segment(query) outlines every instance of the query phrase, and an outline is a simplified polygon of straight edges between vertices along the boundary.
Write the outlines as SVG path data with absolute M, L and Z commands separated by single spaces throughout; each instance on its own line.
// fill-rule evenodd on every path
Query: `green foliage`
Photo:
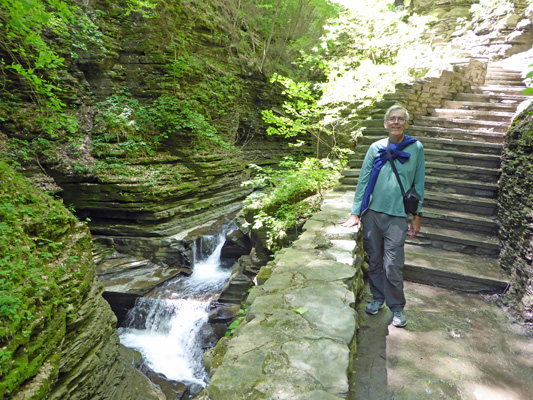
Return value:
M 148 117 L 153 125 L 155 126 L 164 138 L 168 138 L 168 135 L 174 133 L 182 131 L 197 133 L 202 130 L 215 130 L 207 122 L 204 116 L 190 107 L 187 103 L 173 96 L 163 95 L 154 101 L 148 112 Z
M 342 150 L 337 147 L 326 142 L 325 139 L 329 136 L 335 136 L 335 131 L 330 125 L 330 121 L 326 118 L 329 110 L 324 105 L 320 103 L 320 97 L 322 93 L 322 88 L 318 85 L 307 82 L 296 82 L 292 79 L 275 74 L 271 80 L 273 83 L 277 82 L 282 84 L 284 88 L 281 94 L 285 95 L 285 100 L 282 105 L 283 112 L 271 110 L 263 110 L 262 113 L 263 120 L 270 125 L 267 129 L 268 135 L 280 135 L 286 138 L 298 138 L 299 142 L 295 145 L 303 144 L 303 139 L 312 135 L 317 145 L 317 157 L 319 150 L 319 144 L 325 142 L 330 148 L 331 154 L 342 158 Z
M 95 119 L 97 126 L 97 130 L 105 131 L 105 134 L 115 137 L 117 142 L 125 138 L 130 138 L 136 135 L 139 128 L 137 120 L 143 112 L 142 108 L 137 99 L 127 95 L 112 95 L 97 106 L 101 112 L 97 114 Z
M 244 320 L 244 317 L 238 317 L 229 325 L 228 330 L 224 335 L 228 337 L 233 335 L 235 331 L 240 325 Z
M 304 315 L 303 314 L 309 311 L 306 307 L 301 307 L 297 309 L 292 310 L 296 313 L 300 315 Z
M 272 125 L 267 128 L 267 133 L 271 135 L 281 135 L 288 138 L 297 136 L 313 130 L 317 126 L 312 123 L 317 120 L 318 116 L 316 103 L 318 98 L 317 94 L 312 91 L 310 82 L 295 82 L 291 79 L 275 74 L 270 82 L 280 82 L 285 88 L 282 93 L 287 99 L 283 104 L 284 115 L 277 115 L 271 110 L 262 110 L 263 120 L 267 123 Z
M 201 61 L 197 58 L 193 56 L 189 55 L 179 55 L 170 61 L 168 68 L 169 71 L 172 75 L 175 80 L 185 77 L 191 77 L 197 75 L 201 73 L 204 67 Z
M 244 303 L 239 311 L 239 314 L 243 316 L 234 319 L 232 322 L 228 327 L 228 331 L 225 334 L 226 337 L 229 337 L 233 335 L 238 327 L 241 325 L 245 318 L 248 312 L 248 306 Z
M 429 69 L 433 67 L 432 51 L 429 43 L 423 34 L 432 17 L 409 16 L 406 11 L 391 11 L 391 1 L 382 0 L 371 2 L 355 0 L 351 3 L 353 11 L 347 11 L 328 25 L 321 44 L 305 55 L 304 60 L 308 65 L 313 61 L 321 63 L 316 66 L 323 68 L 328 77 L 327 82 L 321 83 L 324 94 L 320 103 L 330 108 L 330 118 L 338 119 L 338 105 L 350 103 L 359 104 L 359 108 L 363 108 L 382 97 L 384 93 L 394 91 L 394 84 L 401 82 L 407 82 L 425 75 Z
M 523 90 L 523 94 L 528 95 L 529 95 L 533 94 L 533 87 L 530 86 Z M 532 77 L 533 79 L 533 70 L 527 73 L 526 78 L 527 79 L 531 80 Z M 531 67 L 529 68 L 533 67 L 533 64 L 532 64 L 528 66 Z
M 263 70 L 270 74 L 276 71 L 289 75 L 292 68 L 290 62 L 302 51 L 307 51 L 311 49 L 323 34 L 323 27 L 328 19 L 336 17 L 339 9 L 335 3 L 325 0 L 287 1 L 269 0 L 257 0 L 247 7 L 243 6 L 244 12 L 242 17 L 246 26 L 255 30 L 259 42 L 256 51 L 258 58 L 264 56 Z
M 76 258 L 63 257 L 67 251 L 82 250 L 67 240 L 73 233 L 78 221 L 61 204 L 34 190 L 31 183 L 19 176 L 4 162 L 0 160 L 0 336 L 0 377 L 0 396 L 6 397 L 25 380 L 32 376 L 39 367 L 39 361 L 51 355 L 45 350 L 30 350 L 42 354 L 29 364 L 26 357 L 17 356 L 18 347 L 24 347 L 26 353 L 31 349 L 25 347 L 38 324 L 45 324 L 65 311 L 67 306 L 72 308 L 75 303 L 72 296 L 83 296 L 88 286 L 78 285 L 80 276 L 85 276 L 87 267 Z
M 94 28 L 94 24 L 85 16 L 77 13 L 78 8 L 74 5 L 56 0 L 1 0 L 0 15 L 0 46 L 8 56 L 0 60 L 0 71 L 6 73 L 11 71 L 31 88 L 30 94 L 36 107 L 34 111 L 35 122 L 40 125 L 42 130 L 51 135 L 58 136 L 58 131 L 65 130 L 73 134 L 78 129 L 76 120 L 64 112 L 65 103 L 59 98 L 63 90 L 60 70 L 64 67 L 65 59 L 49 43 L 44 35 L 53 32 L 64 39 L 79 43 L 79 37 L 70 34 L 77 31 L 73 26 L 86 28 L 85 32 Z M 89 37 L 97 39 L 95 35 Z
M 132 12 L 138 12 L 142 13 L 146 17 L 150 17 L 154 15 L 153 12 L 157 5 L 157 0 L 126 0 L 127 7 L 126 11 L 126 15 L 128 15 Z
M 213 149 L 234 150 L 233 146 L 222 139 L 217 133 L 215 128 L 198 109 L 202 107 L 198 101 L 184 100 L 172 95 L 162 95 L 151 103 L 143 105 L 129 94 L 125 93 L 118 95 L 113 95 L 98 105 L 99 113 L 96 118 L 97 124 L 95 128 L 96 137 L 103 134 L 103 140 L 96 139 L 96 150 L 104 153 L 105 142 L 118 142 L 126 140 L 126 142 L 121 143 L 120 148 L 131 154 L 137 154 L 140 149 L 149 154 L 156 149 L 166 139 L 174 135 L 191 135 L 195 140 L 194 147 L 197 152 Z
M 333 186 L 338 181 L 339 163 L 324 159 L 309 158 L 299 163 L 287 157 L 283 162 L 279 164 L 280 169 L 264 168 L 254 165 L 250 166 L 258 173 L 253 180 L 243 183 L 243 185 L 252 185 L 262 188 L 263 191 L 252 193 L 247 199 L 246 211 L 254 214 L 254 229 L 262 229 L 266 231 L 267 237 L 267 247 L 272 251 L 278 250 L 284 246 L 290 232 L 296 233 L 300 227 L 312 214 L 320 209 L 321 198 L 323 191 Z

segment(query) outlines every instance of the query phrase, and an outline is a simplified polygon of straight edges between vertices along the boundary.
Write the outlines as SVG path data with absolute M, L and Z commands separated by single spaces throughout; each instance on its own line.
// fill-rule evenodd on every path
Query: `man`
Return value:
M 388 131 L 389 136 L 372 144 L 367 152 L 360 173 L 350 217 L 340 224 L 345 227 L 363 226 L 363 240 L 364 248 L 369 258 L 368 278 L 373 300 L 367 305 L 365 310 L 368 314 L 375 315 L 383 308 L 385 302 L 393 313 L 393 326 L 404 327 L 408 324 L 403 311 L 405 304 L 402 269 L 404 264 L 404 244 L 407 234 L 413 239 L 419 233 L 421 225 L 421 211 L 424 194 L 425 168 L 423 145 L 416 139 L 404 134 L 409 124 L 409 113 L 402 105 L 394 105 L 385 113 L 384 126 Z M 406 192 L 413 185 L 421 197 L 418 209 L 408 228 L 408 217 L 404 209 L 402 193 L 397 179 L 388 159 L 387 146 Z

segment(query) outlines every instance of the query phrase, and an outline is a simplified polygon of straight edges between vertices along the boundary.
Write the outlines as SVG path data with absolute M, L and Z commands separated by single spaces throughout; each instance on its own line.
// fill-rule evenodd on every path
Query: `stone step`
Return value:
M 405 265 L 403 269 L 404 280 L 434 286 L 462 291 L 490 294 L 495 293 L 503 293 L 509 283 L 509 279 L 499 267 L 497 258 L 477 256 L 422 246 L 405 244 Z
M 491 71 L 487 72 L 487 74 L 485 78 L 485 82 L 492 79 L 498 79 L 511 82 L 512 83 L 518 82 L 521 84 L 519 85 L 524 85 L 524 78 L 522 78 L 522 74 L 521 72 L 513 71 L 505 71 L 501 70 L 503 71 Z
M 487 168 L 471 166 L 448 164 L 426 161 L 426 174 L 437 177 L 447 177 L 465 180 L 471 180 L 479 182 L 484 182 L 497 184 L 500 174 L 500 169 L 494 168 Z
M 512 82 L 520 82 L 520 84 L 524 84 L 522 76 L 522 72 L 518 71 L 492 70 L 494 71 L 488 71 L 486 77 L 485 81 L 492 79 L 495 79 L 508 80 Z
M 478 197 L 489 199 L 496 199 L 498 196 L 498 185 L 484 182 L 476 182 L 457 179 L 426 176 L 425 190 L 429 191 L 467 196 Z
M 429 176 L 426 176 L 425 185 L 425 190 L 428 191 L 437 192 L 449 195 L 457 195 L 474 197 L 478 197 L 486 199 L 496 199 L 498 195 L 498 185 L 493 183 L 471 181 L 452 178 L 445 178 Z M 346 185 L 350 188 L 355 190 L 358 180 L 358 176 L 350 174 L 351 175 L 344 175 L 338 180 L 342 185 Z
M 453 251 L 465 254 L 470 254 L 498 258 L 500 250 L 500 243 L 496 238 L 481 235 L 477 235 L 469 232 L 459 231 L 449 229 L 430 227 L 425 225 L 423 220 L 421 230 L 415 239 L 407 239 L 405 243 L 429 247 L 436 248 L 448 251 Z
M 524 80 L 522 77 L 522 72 L 516 71 L 490 69 L 487 72 L 485 80 L 485 86 L 488 80 L 493 80 L 493 79 L 506 81 L 512 84 L 517 83 L 524 86 Z
M 367 120 L 365 120 L 361 122 L 361 126 L 367 128 L 384 128 L 384 124 L 383 115 L 373 115 L 373 119 Z
M 457 129 L 478 130 L 489 132 L 505 133 L 509 125 L 509 122 L 489 121 L 455 118 L 442 118 L 430 116 L 417 116 L 414 123 L 415 125 L 434 126 Z
M 425 190 L 424 207 L 440 210 L 462 211 L 468 213 L 483 216 L 494 216 L 497 212 L 497 199 L 493 198 L 487 198 L 451 193 L 446 193 L 431 191 L 426 186 Z M 337 186 L 334 190 L 349 192 L 350 203 L 351 202 L 355 191 L 355 184 L 350 185 Z
M 492 86 L 513 86 L 525 88 L 525 86 L 522 78 L 520 77 L 513 78 L 509 77 L 491 77 L 485 79 L 485 85 Z
M 489 111 L 493 110 L 510 112 L 514 114 L 518 103 L 513 101 L 508 103 L 502 102 L 463 101 L 457 100 L 447 100 L 443 102 L 443 107 L 450 109 L 475 110 L 482 110 Z
M 425 154 L 426 162 L 433 162 L 446 163 L 456 165 L 460 165 L 472 167 L 480 167 L 494 169 L 499 169 L 501 164 L 501 159 L 500 155 L 488 154 L 469 153 L 457 151 L 450 151 L 431 149 L 426 149 Z
M 502 147 L 500 143 L 492 143 L 480 142 L 469 140 L 464 140 L 444 138 L 438 138 L 415 136 L 414 132 L 407 131 L 406 134 L 416 137 L 423 144 L 425 149 L 431 149 L 451 151 L 462 151 L 470 153 L 487 154 L 501 155 Z M 365 129 L 365 136 L 358 139 L 358 145 L 356 149 L 357 152 L 360 146 L 369 145 L 376 141 L 386 136 L 386 130 L 382 130 L 371 132 L 372 133 L 380 133 L 379 137 L 366 135 L 367 133 Z
M 500 169 L 492 169 L 468 166 L 439 163 L 436 163 L 426 160 L 426 175 L 443 178 L 451 178 L 465 180 L 471 180 L 479 182 L 484 182 L 497 184 L 500 173 Z M 342 170 L 342 175 L 347 176 L 359 176 L 361 166 L 362 168 L 363 158 L 350 160 L 346 165 L 353 169 Z
M 499 77 L 508 77 L 510 78 L 515 77 L 519 78 L 523 75 L 521 70 L 513 70 L 501 68 L 493 68 L 489 67 L 487 70 L 486 78 Z
M 468 233 L 480 235 L 496 236 L 499 228 L 495 215 L 491 217 L 454 210 L 437 209 L 429 207 L 423 207 L 423 222 L 426 227 L 444 229 L 448 229 Z
M 416 125 L 411 125 L 408 132 L 412 132 L 412 136 L 419 138 L 423 137 L 442 138 L 453 140 L 460 140 L 480 142 L 502 144 L 504 139 L 505 133 L 503 132 L 494 132 L 481 130 L 460 128 L 454 128 L 434 126 Z
M 451 193 L 445 193 L 429 191 L 426 187 L 425 191 L 424 206 L 435 209 L 462 211 L 483 216 L 492 216 L 496 215 L 498 206 L 497 199 L 491 198 L 483 198 L 475 196 L 471 196 Z
M 479 101 L 499 103 L 519 104 L 531 97 L 520 93 L 518 94 L 501 94 L 479 93 L 458 93 L 454 96 L 453 100 L 462 101 L 474 101 L 481 102 Z
M 508 95 L 522 95 L 523 90 L 526 88 L 525 85 L 521 87 L 516 87 L 501 85 L 485 85 L 483 86 L 472 86 L 471 89 L 473 93 L 494 94 L 499 95 L 503 94 Z
M 469 108 L 452 107 L 435 109 L 433 116 L 445 118 L 473 119 L 487 121 L 501 121 L 510 122 L 514 116 L 516 109 L 516 105 L 512 104 L 507 105 L 505 104 L 500 105 L 500 109 L 494 107 L 494 103 L 485 103 L 484 109 L 480 108 L 481 109 L 471 107 Z M 385 109 L 375 109 L 373 112 L 372 119 L 363 121 L 362 126 L 374 127 L 378 126 L 382 128 L 385 114 Z M 482 104 L 484 103 L 476 103 L 475 105 Z
M 458 109 L 442 108 L 438 108 L 434 110 L 433 116 L 446 119 L 450 118 L 454 119 L 458 118 L 461 119 L 489 121 L 498 121 L 503 122 L 510 123 L 514 116 L 514 112 L 489 110 L 491 111 L 481 110 L 472 110 Z
M 521 70 L 519 69 L 512 69 L 507 66 L 504 67 L 503 65 L 491 63 L 487 68 L 487 75 L 495 73 L 516 74 L 521 74 Z

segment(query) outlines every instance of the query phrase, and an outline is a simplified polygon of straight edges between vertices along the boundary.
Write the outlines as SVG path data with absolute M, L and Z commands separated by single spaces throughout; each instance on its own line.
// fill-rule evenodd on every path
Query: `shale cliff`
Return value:
M 0 151 L 20 165 L 20 169 L 43 189 L 57 193 L 81 220 L 87 221 L 94 237 L 124 252 L 148 258 L 156 257 L 169 263 L 183 262 L 171 248 L 172 236 L 235 211 L 252 189 L 241 187 L 241 183 L 249 178 L 248 164 L 271 165 L 293 152 L 301 156 L 311 153 L 309 147 L 290 150 L 285 139 L 265 135 L 266 127 L 261 118 L 261 110 L 275 108 L 280 101 L 281 87 L 270 84 L 267 75 L 261 72 L 250 48 L 254 39 L 243 40 L 243 30 L 236 30 L 226 9 L 215 1 L 200 5 L 193 2 L 160 2 L 155 13 L 126 10 L 126 3 L 93 0 L 79 3 L 79 9 L 91 20 L 80 28 L 87 30 L 69 48 L 67 39 L 48 32 L 49 45 L 60 50 L 64 61 L 55 83 L 61 87 L 59 99 L 70 107 L 67 117 L 75 118 L 77 134 L 68 133 L 68 125 L 55 127 L 35 104 L 35 89 L 8 68 L 0 68 L 0 77 L 5 84 L 1 93 L 3 107 L 0 119 Z M 0 47 L 0 55 L 8 64 L 18 62 L 17 54 Z
M 61 100 L 70 107 L 66 116 L 76 119 L 76 134 L 46 118 L 29 85 L 10 69 L 0 67 L 0 153 L 32 182 L 20 179 L 8 165 L 0 164 L 0 399 L 163 399 L 163 395 L 130 365 L 137 358 L 118 344 L 115 316 L 101 295 L 103 291 L 91 257 L 91 238 L 130 255 L 160 261 L 171 267 L 186 267 L 189 262 L 181 246 L 184 232 L 239 209 L 245 196 L 253 189 L 240 186 L 250 176 L 249 163 L 271 166 L 288 154 L 308 155 L 315 152 L 308 146 L 289 148 L 286 143 L 298 141 L 268 136 L 260 111 L 269 108 L 278 114 L 282 88 L 270 83 L 249 50 L 257 45 L 251 26 L 242 25 L 238 36 L 232 29 L 242 22 L 225 7 L 227 2 L 159 2 L 157 13 L 124 12 L 124 3 L 99 0 L 75 1 L 92 22 L 80 27 L 83 39 L 76 48 L 64 47 L 61 54 L 65 61 L 57 74 Z M 510 302 L 527 321 L 531 321 L 531 217 L 531 142 L 529 114 L 525 113 L 509 133 L 500 195 L 503 249 L 501 265 L 513 274 Z M 531 48 L 531 32 L 521 0 L 518 13 L 466 22 L 472 2 L 452 1 L 412 1 L 412 8 L 434 13 L 435 48 L 451 37 L 473 43 L 468 34 L 476 31 L 473 57 L 504 56 Z M 331 278 L 336 289 L 358 273 L 353 298 L 360 297 L 361 270 L 359 266 L 349 275 Z M 302 318 L 295 303 L 282 312 L 301 323 L 308 317 L 315 321 L 314 309 Z M 45 29 L 49 44 L 60 50 L 67 39 Z M 283 371 L 285 360 L 273 351 L 267 367 Z M 9 66 L 18 55 L 0 46 L 0 56 Z M 441 56 L 457 55 L 459 47 L 443 44 Z M 356 345 L 346 336 L 341 353 Z M 231 366 L 220 367 L 217 376 L 230 375 Z M 311 249 L 322 252 L 322 241 L 319 236 Z M 346 300 L 343 309 L 350 315 L 353 301 Z M 41 189 L 55 194 L 57 201 L 41 193 Z M 297 348 L 291 349 L 295 360 L 300 356 Z M 443 89 L 427 85 L 428 92 Z M 498 35 L 492 35 L 491 27 L 499 28 Z M 319 359 L 315 371 L 322 372 Z M 220 366 L 213 362 L 212 374 Z M 6 35 L 5 23 L 0 32 Z
M 508 304 L 516 311 L 518 317 L 529 324 L 533 323 L 533 208 L 533 195 L 531 191 L 533 176 L 533 120 L 532 116 L 533 106 L 529 105 L 515 120 L 506 135 L 505 148 L 502 161 L 502 175 L 500 181 L 499 199 L 500 238 L 503 243 L 501 254 L 501 267 L 511 274 L 511 281 L 508 293 L 504 300 Z
M 17 175 L 12 169 L 2 162 L 0 166 L 0 232 L 0 251 L 2 255 L 0 274 L 0 398 L 25 399 L 158 399 L 163 398 L 147 379 L 131 365 L 135 357 L 129 350 L 119 346 L 116 330 L 116 319 L 109 305 L 102 297 L 103 288 L 95 273 L 96 268 L 92 260 L 91 235 L 85 224 L 80 222 L 58 202 L 32 187 L 31 183 Z

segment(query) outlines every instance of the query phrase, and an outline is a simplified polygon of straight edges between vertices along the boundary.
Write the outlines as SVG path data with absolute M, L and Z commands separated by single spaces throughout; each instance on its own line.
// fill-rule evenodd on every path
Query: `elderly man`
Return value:
M 367 152 L 361 169 L 350 217 L 340 224 L 345 227 L 362 226 L 364 248 L 369 258 L 368 279 L 373 298 L 364 311 L 374 316 L 383 308 L 385 302 L 393 313 L 393 326 L 404 327 L 408 324 L 404 314 L 405 298 L 403 288 L 404 243 L 407 235 L 413 239 L 419 233 L 421 225 L 421 210 L 424 193 L 425 167 L 423 145 L 416 139 L 404 134 L 409 124 L 409 113 L 402 105 L 395 105 L 388 109 L 385 115 L 384 125 L 390 135 L 372 144 Z M 389 161 L 389 153 L 395 165 L 403 186 L 407 190 L 413 186 L 422 198 L 409 226 L 408 216 L 405 212 L 402 193 L 397 178 Z

